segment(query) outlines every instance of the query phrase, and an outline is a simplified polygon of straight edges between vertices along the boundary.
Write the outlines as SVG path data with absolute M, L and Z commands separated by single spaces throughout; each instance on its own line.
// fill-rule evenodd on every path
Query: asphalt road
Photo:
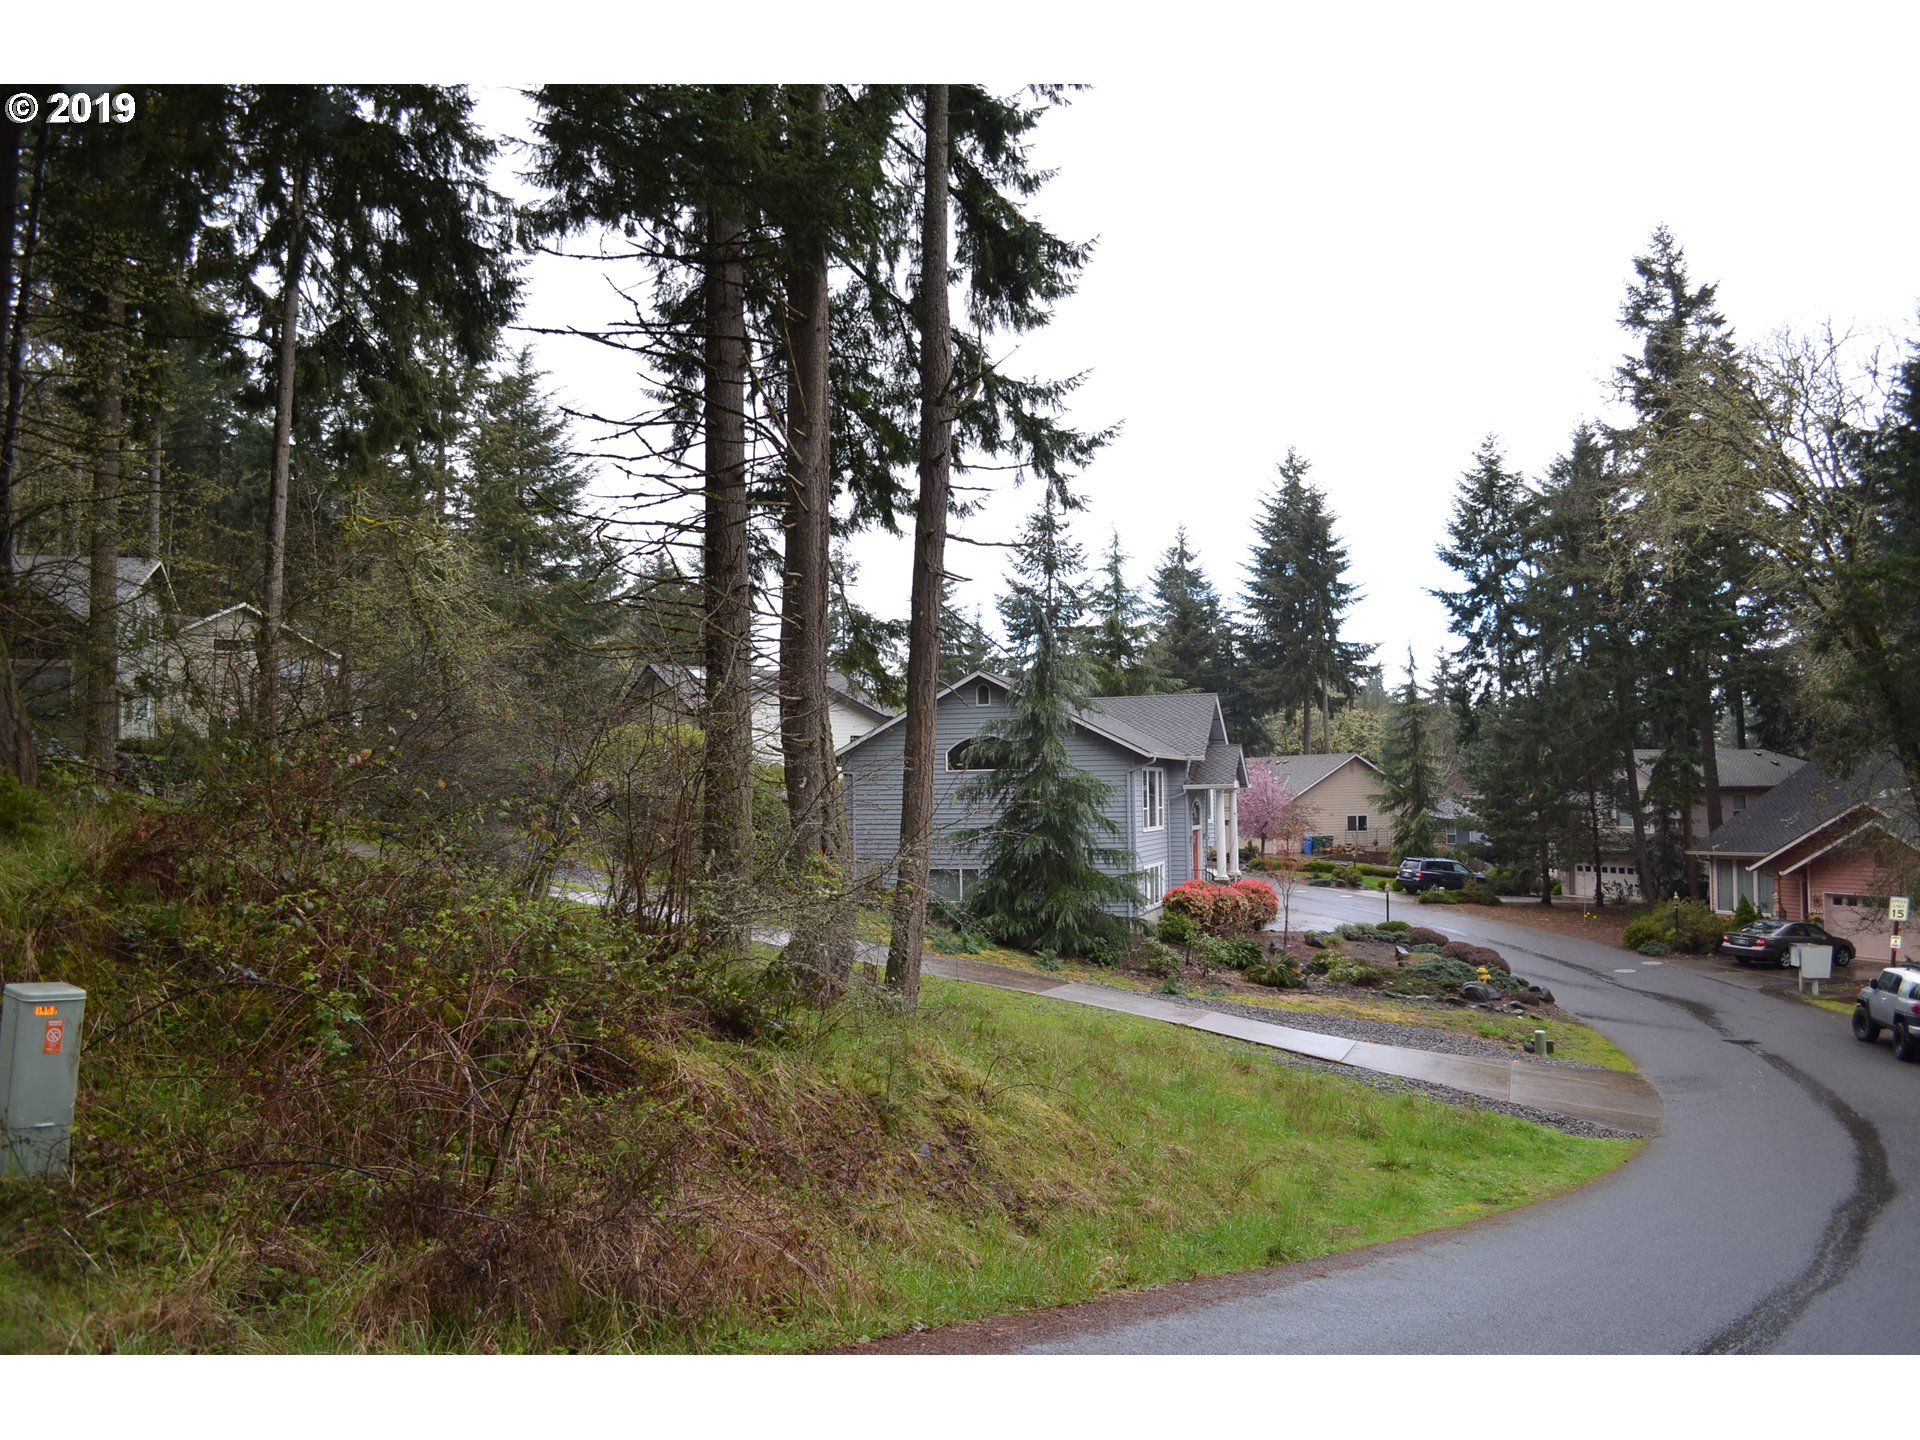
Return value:
M 1044 1353 L 1913 1353 L 1920 1350 L 1920 1294 L 1913 1259 L 1920 1236 L 1920 1065 L 1895 1063 L 1884 1038 L 1871 1048 L 1852 1040 L 1845 1017 L 1802 1004 L 1729 964 L 1650 962 L 1629 952 L 1507 924 L 1479 912 L 1403 904 L 1395 915 L 1501 949 L 1517 970 L 1618 1043 L 1664 1096 L 1664 1130 L 1627 1166 L 1577 1193 L 1432 1238 L 1244 1277 L 1224 1300 L 1197 1281 L 1191 1305 L 1164 1294 L 1152 1312 L 1099 1303 L 1052 1315 L 1045 1342 L 1016 1347 Z M 1383 919 L 1381 895 L 1296 890 L 1295 925 Z M 1875 967 L 1856 965 L 1834 989 L 1848 996 Z

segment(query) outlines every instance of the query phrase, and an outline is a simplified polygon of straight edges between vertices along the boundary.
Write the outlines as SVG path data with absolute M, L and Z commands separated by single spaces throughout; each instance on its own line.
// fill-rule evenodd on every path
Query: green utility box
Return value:
M 74 1114 L 85 991 L 66 983 L 24 982 L 8 984 L 0 995 L 0 1116 L 5 1122 L 5 1150 L 0 1159 L 0 1175 L 64 1175 L 69 1162 L 71 1128 Z

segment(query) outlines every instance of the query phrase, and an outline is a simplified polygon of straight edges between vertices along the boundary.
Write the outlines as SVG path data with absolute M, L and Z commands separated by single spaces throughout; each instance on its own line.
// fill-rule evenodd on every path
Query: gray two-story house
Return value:
M 1242 748 L 1229 742 L 1217 697 L 1211 694 L 1097 697 L 1076 715 L 1068 750 L 1077 763 L 1107 785 L 1106 813 L 1116 828 L 1107 843 L 1131 857 L 1116 873 L 1137 873 L 1140 899 L 1122 910 L 1129 916 L 1151 916 L 1170 887 L 1209 872 L 1224 877 L 1238 873 L 1237 792 L 1248 784 Z M 981 800 L 969 797 L 966 786 L 981 773 L 969 767 L 969 742 L 985 724 L 1007 718 L 1014 681 L 981 670 L 943 691 L 937 703 L 934 825 L 930 889 L 956 904 L 969 898 L 980 871 L 979 845 L 967 843 L 966 833 L 990 824 L 994 816 Z M 904 756 L 904 717 L 896 717 L 838 750 L 856 863 L 862 878 L 887 878 L 898 861 Z

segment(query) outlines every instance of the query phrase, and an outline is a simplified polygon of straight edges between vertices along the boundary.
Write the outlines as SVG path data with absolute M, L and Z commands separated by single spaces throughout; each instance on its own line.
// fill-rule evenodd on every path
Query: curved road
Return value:
M 1547 934 L 1464 910 L 1405 905 L 1395 915 L 1499 948 L 1521 972 L 1620 1044 L 1664 1097 L 1664 1128 L 1628 1166 L 1576 1193 L 1449 1233 L 1239 1278 L 1225 1300 L 1196 1281 L 1191 1304 L 1164 1292 L 1150 1317 L 1124 1303 L 1100 1302 L 1051 1315 L 1047 1341 L 1024 1348 L 1051 1353 L 1631 1353 L 1726 1352 L 1912 1353 L 1920 1349 L 1920 1302 L 1912 1259 L 1920 1232 L 1920 1066 L 1895 1063 L 1884 1040 L 1869 1048 L 1852 1040 L 1844 1018 L 1767 991 L 1754 976 L 1727 965 L 1655 964 L 1620 949 Z M 1380 896 L 1315 890 L 1295 897 L 1295 924 L 1382 919 Z M 1864 962 L 1838 978 L 1829 993 L 1851 994 L 1878 967 Z

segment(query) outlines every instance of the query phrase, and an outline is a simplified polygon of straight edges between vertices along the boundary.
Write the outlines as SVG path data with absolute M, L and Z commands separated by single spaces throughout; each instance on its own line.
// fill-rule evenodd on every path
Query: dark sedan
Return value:
M 1819 924 L 1809 921 L 1760 921 L 1728 934 L 1718 948 L 1743 965 L 1767 961 L 1784 967 L 1792 963 L 1791 948 L 1794 944 L 1824 944 L 1833 946 L 1833 962 L 1836 967 L 1851 965 L 1855 951 L 1853 945 L 1826 932 Z

